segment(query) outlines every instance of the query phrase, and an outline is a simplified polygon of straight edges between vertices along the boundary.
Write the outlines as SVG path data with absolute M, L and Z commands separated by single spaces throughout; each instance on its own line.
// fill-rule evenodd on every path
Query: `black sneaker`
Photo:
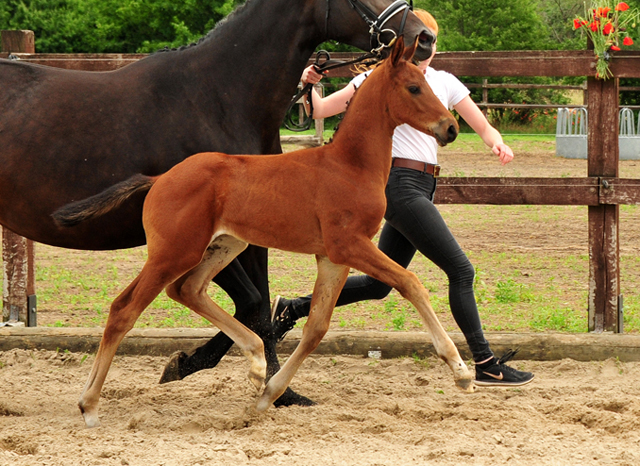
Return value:
M 510 350 L 499 359 L 494 357 L 493 361 L 489 362 L 488 364 L 476 365 L 476 379 L 475 384 L 479 386 L 519 386 L 527 384 L 533 380 L 534 376 L 531 372 L 520 371 L 506 365 L 506 364 L 519 350 Z
M 292 313 L 289 305 L 291 301 L 281 297 L 282 296 L 276 296 L 271 307 L 271 319 L 273 335 L 277 341 L 281 341 L 285 336 L 295 325 L 296 319 Z

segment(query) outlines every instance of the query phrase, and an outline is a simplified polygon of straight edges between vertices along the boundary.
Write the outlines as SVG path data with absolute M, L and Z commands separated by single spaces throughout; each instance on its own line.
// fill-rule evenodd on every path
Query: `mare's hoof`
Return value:
M 304 396 L 298 394 L 289 388 L 287 388 L 285 392 L 277 399 L 275 400 L 273 404 L 275 407 L 290 406 L 311 406 L 316 405 L 316 402 Z
M 181 351 L 173 353 L 170 357 L 170 359 L 166 366 L 162 375 L 159 382 L 161 384 L 179 380 L 183 378 L 180 373 L 180 366 L 184 360 L 188 357 L 187 354 Z

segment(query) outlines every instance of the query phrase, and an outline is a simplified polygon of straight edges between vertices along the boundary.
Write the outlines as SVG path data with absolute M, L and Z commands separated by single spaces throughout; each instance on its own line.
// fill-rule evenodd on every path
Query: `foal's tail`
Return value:
M 151 177 L 140 174 L 136 174 L 128 179 L 116 184 L 97 194 L 88 198 L 70 203 L 58 209 L 51 215 L 58 226 L 63 227 L 71 227 L 83 222 L 103 215 L 115 209 L 135 194 L 142 191 L 149 191 L 157 179 L 157 177 Z

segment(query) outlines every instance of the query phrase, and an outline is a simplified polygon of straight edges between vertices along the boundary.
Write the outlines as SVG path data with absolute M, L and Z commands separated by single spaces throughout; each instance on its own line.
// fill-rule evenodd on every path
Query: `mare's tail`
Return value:
M 158 177 L 151 177 L 140 174 L 136 174 L 128 179 L 116 184 L 97 194 L 88 198 L 67 204 L 56 210 L 52 215 L 55 222 L 58 226 L 65 227 L 71 227 L 80 223 L 105 214 L 113 210 L 119 206 L 133 195 L 142 191 L 149 191 L 152 186 Z

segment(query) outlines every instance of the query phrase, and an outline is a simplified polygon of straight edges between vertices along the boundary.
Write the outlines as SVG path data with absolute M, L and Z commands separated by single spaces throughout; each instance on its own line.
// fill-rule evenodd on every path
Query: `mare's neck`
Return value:
M 249 0 L 215 28 L 200 44 L 183 50 L 166 53 L 166 60 L 176 60 L 176 68 L 181 68 L 194 89 L 194 99 L 199 107 L 208 113 L 221 112 L 220 108 L 234 108 L 233 121 L 225 121 L 230 115 L 221 115 L 223 125 L 235 128 L 242 125 L 248 131 L 277 138 L 277 133 L 302 72 L 315 48 L 324 40 L 324 18 L 319 6 L 326 3 L 295 0 Z

